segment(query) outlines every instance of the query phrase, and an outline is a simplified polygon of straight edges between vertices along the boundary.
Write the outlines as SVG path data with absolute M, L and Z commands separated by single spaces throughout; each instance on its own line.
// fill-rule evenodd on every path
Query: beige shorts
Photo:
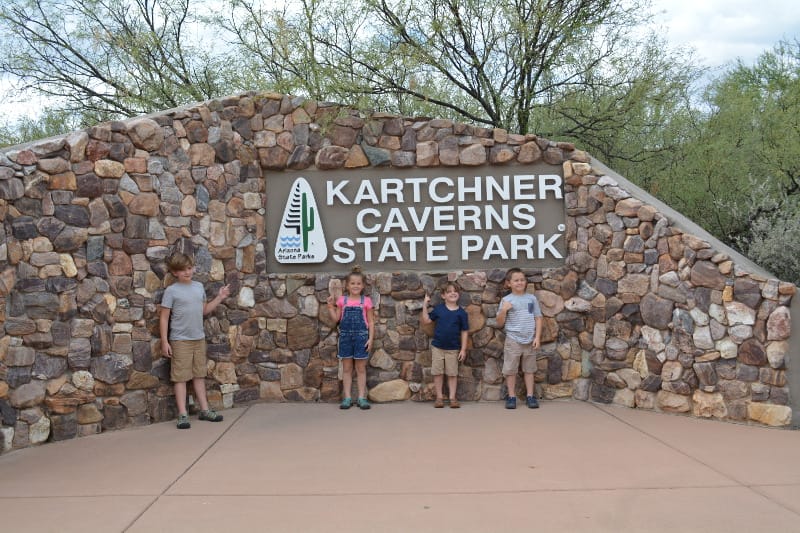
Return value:
M 520 364 L 520 359 L 522 363 L 522 371 L 525 373 L 535 373 L 537 369 L 537 362 L 532 343 L 526 344 L 521 344 L 507 337 L 504 344 L 504 352 L 502 372 L 503 376 L 515 375 L 519 372 Z
M 445 350 L 432 346 L 431 347 L 432 362 L 431 375 L 440 375 L 445 374 L 448 376 L 458 376 L 458 358 L 459 350 Z
M 206 339 L 198 340 L 176 340 L 170 341 L 172 351 L 171 372 L 170 377 L 173 382 L 187 382 L 195 378 L 205 378 L 207 374 L 207 370 Z

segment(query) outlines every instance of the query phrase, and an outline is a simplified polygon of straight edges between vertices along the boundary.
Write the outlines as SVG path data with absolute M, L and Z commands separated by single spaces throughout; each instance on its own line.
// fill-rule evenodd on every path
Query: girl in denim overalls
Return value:
M 351 391 L 353 366 L 355 366 L 357 377 L 358 395 L 357 404 L 360 409 L 369 409 L 370 405 L 366 397 L 366 365 L 372 345 L 374 330 L 374 314 L 373 305 L 370 297 L 362 295 L 365 285 L 365 275 L 355 268 L 347 277 L 345 282 L 346 294 L 339 297 L 334 306 L 334 299 L 332 295 L 328 299 L 328 309 L 333 320 L 339 322 L 339 346 L 338 357 L 342 361 L 344 397 L 340 405 L 340 409 L 349 409 L 352 405 Z

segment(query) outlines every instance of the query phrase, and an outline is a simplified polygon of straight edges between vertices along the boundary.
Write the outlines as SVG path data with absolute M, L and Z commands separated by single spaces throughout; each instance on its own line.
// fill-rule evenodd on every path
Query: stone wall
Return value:
M 175 418 L 176 414 L 166 359 L 161 357 L 156 310 L 166 281 L 164 260 L 175 248 L 196 255 L 199 279 L 212 296 L 226 282 L 234 293 L 205 320 L 210 357 L 207 381 L 211 405 L 221 409 L 254 401 L 336 401 L 340 396 L 335 332 L 323 304 L 336 280 L 327 275 L 278 275 L 265 272 L 264 173 L 292 169 L 343 169 L 373 166 L 417 167 L 498 165 L 540 161 L 564 166 L 569 252 L 564 268 L 528 271 L 529 287 L 541 301 L 545 323 L 536 389 L 546 399 L 571 398 L 730 420 L 787 426 L 792 418 L 786 372 L 790 351 L 790 307 L 796 286 L 747 270 L 724 249 L 683 230 L 656 207 L 637 198 L 583 152 L 568 144 L 441 120 L 417 119 L 377 114 L 365 116 L 353 110 L 277 94 L 249 94 L 209 102 L 124 122 L 115 122 L 0 152 L 0 416 L 0 451 Z M 418 323 L 423 294 L 450 279 L 460 283 L 471 326 L 470 355 L 461 369 L 458 394 L 462 400 L 498 401 L 506 395 L 501 374 L 502 333 L 494 326 L 504 271 L 378 273 L 367 278 L 378 307 L 375 348 L 369 363 L 368 379 L 373 401 L 432 399 L 429 339 Z

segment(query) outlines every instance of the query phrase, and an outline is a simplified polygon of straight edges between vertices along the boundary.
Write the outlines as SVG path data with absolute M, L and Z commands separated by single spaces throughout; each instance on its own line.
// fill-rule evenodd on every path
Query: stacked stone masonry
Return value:
M 790 331 L 789 307 L 796 286 L 747 273 L 706 242 L 676 229 L 664 215 L 631 195 L 592 166 L 589 155 L 565 143 L 440 120 L 370 114 L 278 94 L 251 93 L 123 122 L 115 122 L 0 152 L 0 451 L 175 418 L 176 413 L 167 360 L 161 356 L 157 311 L 165 280 L 165 258 L 175 249 L 195 254 L 199 279 L 212 296 L 227 282 L 233 294 L 205 320 L 210 356 L 207 381 L 212 407 L 226 408 L 255 401 L 335 401 L 340 397 L 335 330 L 323 305 L 335 280 L 327 275 L 277 275 L 266 272 L 264 173 L 284 170 L 499 165 L 542 161 L 564 167 L 569 257 L 561 269 L 527 270 L 530 290 L 538 296 L 544 315 L 543 347 L 536 376 L 537 390 L 544 399 L 567 398 L 771 425 L 788 425 L 791 419 L 785 371 Z M 494 325 L 505 272 L 495 270 L 440 273 L 380 273 L 367 276 L 377 308 L 376 342 L 367 368 L 372 400 L 431 400 L 429 336 L 418 324 L 423 294 L 450 279 L 460 284 L 471 327 L 468 357 L 460 372 L 458 397 L 468 401 L 497 401 L 506 395 L 501 374 L 502 334 Z

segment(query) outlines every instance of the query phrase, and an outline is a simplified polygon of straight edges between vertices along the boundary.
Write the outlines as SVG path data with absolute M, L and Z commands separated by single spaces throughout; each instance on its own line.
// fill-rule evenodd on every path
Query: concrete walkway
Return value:
M 500 403 L 463 403 L 459 410 L 412 403 L 376 405 L 369 411 L 342 411 L 330 404 L 260 404 L 224 411 L 225 421 L 217 424 L 192 420 L 192 429 L 180 432 L 169 422 L 15 451 L 0 457 L 0 532 L 214 532 L 263 531 L 398 532 L 621 531 L 705 532 L 800 531 L 800 432 L 724 423 L 573 401 L 550 401 L 537 411 L 523 408 L 507 412 Z

